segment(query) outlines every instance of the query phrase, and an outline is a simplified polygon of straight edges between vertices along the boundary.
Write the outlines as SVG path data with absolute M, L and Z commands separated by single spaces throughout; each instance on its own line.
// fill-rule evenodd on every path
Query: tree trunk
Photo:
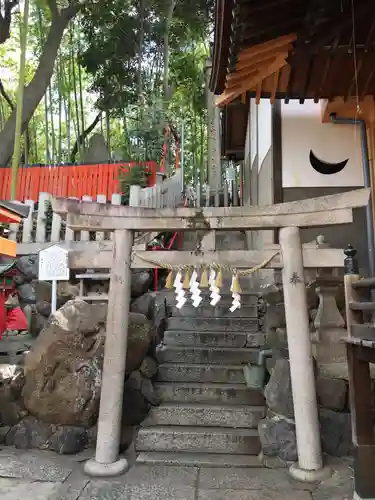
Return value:
M 17 101 L 15 118 L 14 135 L 13 141 L 14 143 L 14 148 L 12 162 L 12 170 L 11 189 L 10 194 L 11 200 L 15 200 L 17 187 L 18 170 L 21 157 L 21 143 L 24 130 L 22 130 L 22 114 L 24 98 L 24 90 L 26 67 L 27 34 L 28 29 L 29 9 L 29 0 L 25 0 L 24 6 L 23 17 L 20 23 L 20 58 L 19 77 L 17 93 Z
M 138 13 L 140 21 L 139 37 L 138 58 L 137 82 L 138 92 L 137 122 L 138 122 L 137 126 L 138 130 L 141 130 L 143 126 L 144 112 L 145 102 L 143 94 L 143 86 L 142 63 L 143 57 L 144 35 L 144 4 L 143 0 L 139 0 L 139 6 Z M 137 144 L 138 156 L 140 155 L 141 147 L 141 138 L 139 134 L 137 134 Z
M 170 27 L 173 17 L 174 10 L 176 5 L 176 0 L 170 0 L 166 17 L 165 26 L 164 37 L 163 60 L 164 64 L 163 77 L 163 84 L 164 104 L 165 118 L 168 112 L 170 96 L 169 81 L 169 66 L 170 52 L 169 41 Z M 164 170 L 167 175 L 169 174 L 170 162 L 170 140 L 169 135 L 165 137 L 165 142 L 167 145 L 167 150 L 165 156 L 165 163 Z M 168 123 L 166 120 L 166 124 Z
M 2 8 L 2 12 L 0 14 L 0 44 L 5 43 L 10 36 L 10 28 L 12 20 L 12 12 L 15 7 L 19 4 L 19 0 L 5 0 L 4 2 L 0 2 Z
M 49 165 L 51 163 L 50 144 L 49 124 L 48 105 L 48 99 L 47 92 L 45 92 L 43 100 L 44 102 L 43 110 L 44 112 L 44 138 L 45 146 L 44 150 L 45 154 L 45 163 Z M 38 31 L 40 47 L 41 53 L 45 44 L 45 33 L 43 27 L 42 13 L 40 7 L 37 7 L 38 27 Z M 38 158 L 38 162 L 40 161 Z
M 24 132 L 38 105 L 45 93 L 53 73 L 54 65 L 64 32 L 71 18 L 76 15 L 78 8 L 72 9 L 67 8 L 63 11 L 61 15 L 53 17 L 47 39 L 34 76 L 30 83 L 24 90 L 24 104 L 22 112 L 21 129 Z M 4 167 L 8 164 L 13 152 L 16 120 L 16 110 L 14 110 L 7 121 L 4 128 L 0 133 L 0 167 Z
M 25 141 L 24 150 L 21 154 L 21 162 L 26 164 L 28 163 L 27 159 L 29 154 L 31 150 L 31 145 L 30 132 L 27 126 L 25 133 Z M 7 92 L 1 80 L 0 81 L 0 93 L 8 105 L 12 112 L 15 108 L 15 104 L 12 101 Z M 3 105 L 3 101 L 1 99 L 0 104 L 0 130 L 2 130 L 6 122 L 6 115 L 4 111 Z
M 144 4 L 143 0 L 139 0 L 139 12 L 140 24 L 139 37 L 138 60 L 138 69 L 137 73 L 138 85 L 138 97 L 142 99 L 143 91 L 142 66 L 143 55 L 144 37 Z M 141 114 L 143 109 L 141 105 Z
M 86 144 L 85 125 L 85 121 L 84 102 L 83 95 L 82 74 L 81 65 L 78 60 L 78 76 L 79 88 L 80 104 L 81 124 L 81 128 L 82 132 L 79 137 L 83 139 L 80 144 L 81 156 L 85 152 Z M 81 54 L 81 41 L 79 36 L 78 39 L 78 54 Z M 75 26 L 74 29 L 75 31 Z
M 72 26 L 70 29 L 70 38 L 71 48 L 70 55 L 71 59 L 72 77 L 73 88 L 74 100 L 75 111 L 76 127 L 75 129 L 76 133 L 76 140 L 78 141 L 81 134 L 80 117 L 78 97 L 77 90 L 77 83 L 75 63 L 74 50 L 74 31 Z M 82 161 L 83 151 L 80 143 L 79 154 L 79 160 Z M 73 122 L 74 124 L 74 119 Z
M 58 125 L 58 139 L 57 158 L 57 162 L 59 165 L 62 161 L 62 115 L 63 99 L 62 92 L 63 86 L 61 74 L 62 70 L 61 59 L 61 55 L 57 65 L 57 79 L 58 101 L 59 122 Z
M 108 162 L 111 163 L 111 139 L 110 120 L 110 113 L 107 109 L 106 114 L 106 138 L 108 154 Z
M 48 104 L 47 93 L 45 93 L 44 98 L 44 124 L 45 146 L 45 161 L 48 165 L 51 164 L 51 159 L 49 135 L 49 125 L 48 108 Z
M 166 20 L 164 35 L 164 61 L 163 84 L 164 97 L 165 101 L 169 101 L 169 60 L 170 54 L 169 41 L 169 37 L 170 27 L 172 20 L 174 11 L 176 4 L 176 0 L 170 0 L 170 1 L 167 13 Z
M 52 88 L 51 81 L 48 87 L 48 92 L 49 108 L 50 118 L 50 122 L 51 150 L 51 158 L 50 160 L 52 164 L 55 164 L 56 160 L 56 140 L 54 122 L 54 112 L 53 103 L 52 92 Z
M 64 106 L 64 114 L 66 126 L 66 137 L 67 151 L 64 157 L 64 161 L 69 161 L 71 146 L 71 98 L 70 94 L 71 84 L 71 79 L 70 70 L 68 73 L 68 78 L 66 78 L 66 73 L 62 68 L 66 65 L 70 69 L 70 55 L 69 59 L 62 64 L 61 65 L 61 69 L 62 83 L 64 90 L 63 98 Z

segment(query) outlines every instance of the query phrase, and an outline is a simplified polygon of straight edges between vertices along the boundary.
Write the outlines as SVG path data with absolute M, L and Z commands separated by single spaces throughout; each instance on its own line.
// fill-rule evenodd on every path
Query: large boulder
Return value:
M 28 328 L 29 332 L 32 337 L 36 338 L 40 333 L 46 326 L 48 322 L 48 318 L 45 314 L 41 314 L 37 309 L 37 305 L 33 304 L 26 304 L 23 308 L 24 313 L 28 321 Z M 50 304 L 48 304 L 49 310 L 50 312 Z
M 289 360 L 281 358 L 276 360 L 274 367 L 273 367 L 269 381 L 264 391 L 265 396 L 268 408 L 277 413 L 289 418 L 294 418 L 293 399 L 291 381 Z
M 270 411 L 266 418 L 261 420 L 258 425 L 259 435 L 262 447 L 263 454 L 267 456 L 276 456 L 286 461 L 293 461 L 297 460 L 297 449 L 295 425 L 291 420 L 287 419 L 280 415 L 274 414 Z
M 26 283 L 21 285 L 17 288 L 17 290 L 18 294 L 21 305 L 23 306 L 27 304 L 35 304 L 37 300 L 35 288 L 32 283 Z
M 30 281 L 38 277 L 38 266 L 39 264 L 38 255 L 28 255 L 17 258 L 17 268 L 24 277 L 26 281 Z
M 155 309 L 155 294 L 151 293 L 147 293 L 137 298 L 131 303 L 130 310 L 132 312 L 142 314 L 147 317 L 147 319 L 151 321 L 154 319 Z
M 68 301 L 61 309 L 60 308 L 39 335 L 33 346 L 32 350 L 26 355 L 24 364 L 25 382 L 22 392 L 23 402 L 28 411 L 37 418 L 48 423 L 67 425 L 82 425 L 89 426 L 96 420 L 99 404 L 102 369 L 101 371 L 102 338 L 97 335 L 98 325 L 92 312 L 92 306 L 81 300 Z
M 37 302 L 38 301 L 48 302 L 50 303 L 51 302 L 52 294 L 52 285 L 50 282 L 35 280 L 33 283 Z
M 150 379 L 156 375 L 158 367 L 157 363 L 154 359 L 150 357 L 146 357 L 143 361 L 139 369 L 140 373 L 145 377 Z
M 52 450 L 60 454 L 73 454 L 83 451 L 89 443 L 89 437 L 88 430 L 80 426 L 58 426 L 37 420 L 35 417 L 27 416 L 12 427 L 8 429 L 3 439 L 6 444 L 21 449 L 30 449 L 35 448 Z
M 57 283 L 57 295 L 60 300 L 64 303 L 65 303 L 69 300 L 75 299 L 79 294 L 79 285 L 77 284 L 73 284 L 68 281 L 61 281 Z
M 147 292 L 150 288 L 153 280 L 153 275 L 151 271 L 147 269 L 138 269 L 132 271 L 131 284 L 131 297 L 135 298 L 140 296 Z
M 77 299 L 68 302 L 51 318 L 36 340 L 30 352 L 26 355 L 24 364 L 25 382 L 22 392 L 23 403 L 28 411 L 39 420 L 54 424 L 90 427 L 97 419 L 100 397 L 104 340 L 105 333 L 101 328 L 94 307 L 81 300 Z M 128 345 L 126 369 L 127 376 L 140 367 L 150 348 L 152 333 L 151 323 L 143 314 L 129 313 Z
M 48 447 L 49 439 L 53 432 L 52 426 L 44 422 L 39 421 L 32 416 L 28 416 L 12 427 L 5 437 L 5 444 L 21 449 L 28 449 L 32 448 L 47 449 Z
M 123 408 L 122 425 L 129 426 L 138 425 L 144 420 L 148 413 L 150 405 L 143 396 L 141 392 L 132 387 L 131 384 L 125 384 L 123 396 Z
M 159 344 L 163 337 L 166 326 L 166 322 L 168 315 L 168 311 L 167 298 L 169 294 L 162 291 L 156 292 L 149 292 L 133 300 L 130 308 L 131 312 L 139 313 L 144 315 L 152 322 L 152 344 L 154 348 Z
M 37 337 L 42 330 L 46 325 L 51 312 L 51 307 L 52 287 L 51 283 L 34 279 L 28 280 L 25 282 L 21 282 L 17 288 L 18 295 L 20 300 L 20 305 L 28 319 L 29 332 L 33 337 Z M 59 282 L 57 288 L 57 309 L 61 308 L 64 304 L 78 295 L 79 291 L 77 285 L 73 285 L 68 282 Z M 34 265 L 33 259 L 29 265 Z M 26 266 L 29 261 L 25 261 Z M 33 274 L 28 275 L 31 278 Z
M 23 304 L 36 304 L 36 308 L 39 313 L 48 318 L 51 313 L 52 289 L 51 283 L 43 281 L 33 280 L 29 283 L 26 283 L 18 287 L 18 293 Z M 62 281 L 57 283 L 57 308 L 61 307 L 68 301 L 73 299 L 79 295 L 79 289 L 78 285 L 74 285 L 69 282 Z
M 78 453 L 84 450 L 89 443 L 89 436 L 87 431 L 85 428 L 78 426 L 59 426 L 49 439 L 48 444 L 49 449 L 56 452 L 60 454 L 73 454 Z
M 347 401 L 348 387 L 347 381 L 343 379 L 335 379 L 321 376 L 318 377 L 316 382 L 317 396 L 319 404 L 324 408 L 336 411 L 342 411 L 345 409 Z
M 16 424 L 25 417 L 28 413 L 19 398 L 24 382 L 24 379 L 22 373 L 18 373 L 14 378 L 10 378 L 4 381 L 0 388 L 0 426 L 12 426 Z
M 129 374 L 140 367 L 150 348 L 152 337 L 152 327 L 151 323 L 144 315 L 137 313 L 129 313 L 128 342 L 126 364 L 126 373 Z
M 286 324 L 285 312 L 285 308 L 283 303 L 276 304 L 271 304 L 267 306 L 265 314 L 263 319 L 265 331 L 268 333 L 273 330 L 279 328 L 285 328 Z
M 322 447 L 323 451 L 330 455 L 339 457 L 351 455 L 353 452 L 354 448 L 352 440 L 351 423 L 351 417 L 350 413 L 337 412 L 326 409 L 320 409 L 320 423 Z

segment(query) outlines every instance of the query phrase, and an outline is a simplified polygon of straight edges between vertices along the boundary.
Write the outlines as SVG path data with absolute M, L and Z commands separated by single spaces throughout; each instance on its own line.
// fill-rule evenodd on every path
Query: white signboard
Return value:
M 363 186 L 363 179 L 361 141 L 359 127 L 354 125 L 345 125 L 329 123 L 322 123 L 321 114 L 322 110 L 321 103 L 315 103 L 311 100 L 307 100 L 302 105 L 297 101 L 291 101 L 287 104 L 282 103 L 281 109 L 282 115 L 282 180 L 284 188 L 327 187 L 358 187 Z M 324 171 L 319 167 L 324 166 Z
M 69 276 L 68 251 L 57 245 L 55 245 L 39 252 L 39 272 L 38 279 L 42 281 L 56 281 L 69 280 Z

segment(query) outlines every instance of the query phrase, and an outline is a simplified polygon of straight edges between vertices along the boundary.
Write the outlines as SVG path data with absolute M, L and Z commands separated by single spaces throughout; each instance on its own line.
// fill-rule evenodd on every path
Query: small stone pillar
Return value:
M 280 242 L 283 265 L 283 285 L 290 367 L 297 442 L 298 464 L 294 464 L 290 469 L 291 475 L 296 479 L 309 482 L 323 479 L 329 476 L 331 472 L 327 469 L 323 469 L 322 452 L 321 447 L 314 373 L 306 292 L 305 285 L 302 247 L 299 227 L 288 227 L 280 229 Z
M 340 290 L 343 291 L 343 277 L 339 277 L 339 270 L 335 268 L 323 268 L 317 269 L 316 278 L 313 285 L 319 298 L 319 304 L 317 313 L 314 319 L 313 348 L 313 353 L 316 359 L 318 366 L 321 375 L 336 378 L 347 378 L 347 372 L 346 353 L 345 346 L 342 340 L 346 335 L 345 321 L 337 305 L 337 297 Z M 317 240 L 318 244 L 318 248 L 330 248 L 330 245 L 325 242 L 323 238 L 318 236 Z
M 318 277 L 315 283 L 315 289 L 319 299 L 319 307 L 314 321 L 314 325 L 316 329 L 318 341 L 326 343 L 334 343 L 340 341 L 344 332 L 345 322 L 338 308 L 336 298 L 339 287 L 343 285 L 343 281 L 338 278 L 331 277 L 326 276 L 321 278 Z
M 123 391 L 124 390 L 130 298 L 131 298 L 131 254 L 133 242 L 133 233 L 129 230 L 115 230 L 113 244 L 113 261 L 110 281 L 106 336 L 105 343 L 102 384 L 95 459 L 89 461 L 85 463 L 84 469 L 87 474 L 94 477 L 108 477 L 120 475 L 127 470 L 128 464 L 126 458 L 119 458 L 119 452 L 121 432 Z

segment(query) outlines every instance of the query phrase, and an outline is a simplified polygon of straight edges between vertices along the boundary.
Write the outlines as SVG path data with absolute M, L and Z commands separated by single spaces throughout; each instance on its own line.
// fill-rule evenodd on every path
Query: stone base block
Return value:
M 292 477 L 296 480 L 309 483 L 320 482 L 328 478 L 332 475 L 333 470 L 329 467 L 324 467 L 320 469 L 316 470 L 309 470 L 301 469 L 297 462 L 289 468 L 289 472 Z
M 87 461 L 84 466 L 84 472 L 88 475 L 92 477 L 115 477 L 120 475 L 127 471 L 129 467 L 128 461 L 124 458 L 121 458 L 115 462 L 108 464 L 98 462 L 94 459 Z

